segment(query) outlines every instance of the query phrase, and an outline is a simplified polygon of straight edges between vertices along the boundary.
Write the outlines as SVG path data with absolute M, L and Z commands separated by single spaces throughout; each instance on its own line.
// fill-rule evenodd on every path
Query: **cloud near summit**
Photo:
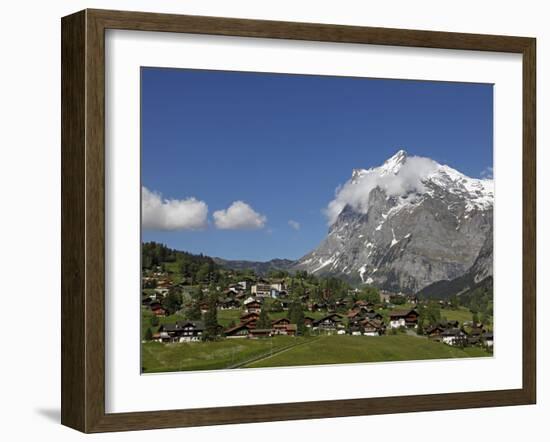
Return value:
M 378 186 L 389 196 L 395 196 L 414 191 L 422 192 L 425 188 L 422 179 L 435 171 L 438 166 L 436 162 L 428 158 L 412 156 L 407 158 L 396 173 L 389 172 L 382 166 L 368 170 L 363 174 L 352 180 L 348 180 L 344 185 L 338 187 L 335 192 L 335 197 L 324 210 L 329 225 L 333 224 L 346 205 L 361 213 L 367 213 L 370 192 Z

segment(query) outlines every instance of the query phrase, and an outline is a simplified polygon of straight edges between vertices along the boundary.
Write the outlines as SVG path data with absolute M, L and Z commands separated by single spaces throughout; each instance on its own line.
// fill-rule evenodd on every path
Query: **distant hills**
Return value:
M 241 260 L 228 260 L 216 257 L 213 259 L 216 264 L 224 268 L 243 271 L 244 270 L 252 270 L 257 274 L 261 276 L 267 275 L 270 271 L 277 270 L 291 271 L 296 261 L 285 259 L 274 259 L 265 262 Z

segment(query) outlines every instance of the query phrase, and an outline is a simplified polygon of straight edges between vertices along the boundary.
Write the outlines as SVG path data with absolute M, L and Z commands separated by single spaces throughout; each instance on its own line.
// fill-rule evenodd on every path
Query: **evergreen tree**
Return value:
M 268 314 L 267 310 L 264 306 L 261 311 L 258 320 L 256 324 L 256 328 L 261 329 L 270 329 L 271 327 L 271 321 Z
M 441 314 L 439 305 L 436 302 L 433 301 L 429 302 L 425 309 L 425 318 L 430 325 L 436 325 L 441 319 Z
M 305 333 L 305 318 L 302 307 L 301 302 L 295 300 L 291 305 L 289 309 L 288 317 L 291 323 L 296 324 L 297 328 L 297 333 L 301 335 Z
M 169 314 L 173 314 L 181 308 L 182 304 L 182 297 L 181 293 L 171 290 L 165 298 L 163 299 L 162 304 L 164 308 Z
M 151 328 L 147 328 L 146 333 L 145 331 L 144 339 L 147 341 L 151 341 L 153 338 L 153 334 Z
M 198 301 L 193 301 L 190 306 L 186 309 L 185 314 L 186 319 L 191 320 L 200 320 L 201 318 L 201 313 L 200 306 Z
M 425 332 L 424 327 L 424 318 L 421 316 L 420 315 L 418 322 L 417 330 L 416 331 L 418 335 L 424 335 Z
M 208 309 L 204 316 L 204 328 L 205 326 L 204 339 L 207 340 L 212 340 L 216 338 L 218 334 L 219 326 L 217 316 L 217 311 L 216 298 L 211 296 L 208 303 Z

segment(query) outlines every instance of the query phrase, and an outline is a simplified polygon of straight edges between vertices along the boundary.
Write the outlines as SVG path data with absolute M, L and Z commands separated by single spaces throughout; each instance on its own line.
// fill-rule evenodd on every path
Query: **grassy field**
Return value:
M 294 337 L 280 336 L 269 339 L 227 339 L 215 342 L 166 344 L 152 342 L 142 344 L 142 367 L 144 373 L 197 370 L 208 370 L 234 368 L 282 367 L 287 366 L 331 364 L 432 359 L 440 359 L 491 356 L 481 348 L 473 348 L 458 349 L 422 338 L 403 335 L 375 337 L 353 336 L 332 336 L 316 337 Z
M 423 338 L 401 335 L 376 337 L 354 336 L 344 335 L 346 336 L 324 336 L 310 343 L 278 353 L 272 357 L 253 362 L 245 366 L 249 368 L 331 364 L 370 362 L 438 359 L 491 356 L 481 348 L 472 347 L 463 349 L 455 348 Z
M 458 320 L 461 325 L 467 321 L 472 321 L 473 316 L 471 312 L 467 308 L 461 307 L 455 310 L 449 309 L 441 309 L 441 317 L 451 321 Z
M 142 344 L 142 371 L 145 373 L 198 370 L 208 370 L 230 368 L 259 357 L 270 354 L 285 348 L 306 342 L 314 338 L 299 338 L 283 336 L 279 336 L 271 339 L 228 339 L 212 342 L 166 344 L 151 342 Z

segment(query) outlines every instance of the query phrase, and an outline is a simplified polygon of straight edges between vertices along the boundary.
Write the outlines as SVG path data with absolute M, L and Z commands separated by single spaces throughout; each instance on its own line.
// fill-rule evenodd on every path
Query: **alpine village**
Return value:
M 492 287 L 481 286 L 467 293 L 438 298 L 432 294 L 394 292 L 363 284 L 355 284 L 334 276 L 317 276 L 304 270 L 284 269 L 284 265 L 265 268 L 241 262 L 234 266 L 210 257 L 173 250 L 159 243 L 151 242 L 142 244 L 142 284 L 141 307 L 142 373 L 177 371 L 290 366 L 491 356 L 493 351 Z

